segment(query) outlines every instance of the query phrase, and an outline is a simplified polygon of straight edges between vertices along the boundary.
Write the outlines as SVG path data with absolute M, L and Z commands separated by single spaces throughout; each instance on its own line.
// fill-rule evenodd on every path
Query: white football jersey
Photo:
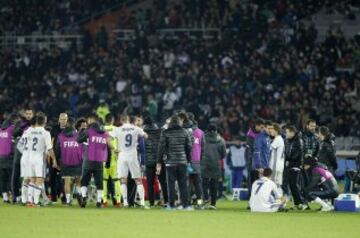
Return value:
M 278 190 L 278 188 L 276 184 L 271 180 L 265 177 L 262 177 L 254 182 L 252 186 L 252 190 L 250 200 L 250 205 L 251 211 L 260 212 L 269 212 L 273 211 L 273 207 L 277 205 L 279 205 L 279 201 L 277 201 L 281 196 Z
M 23 153 L 26 153 L 30 159 L 34 158 L 43 159 L 45 154 L 52 148 L 51 136 L 49 132 L 47 131 L 42 127 L 35 127 L 33 128 L 29 128 L 29 129 L 25 131 L 20 140 L 21 141 Z
M 110 134 L 111 136 L 117 140 L 118 144 L 118 149 L 120 150 L 120 154 L 126 153 L 124 154 L 132 155 L 137 157 L 137 153 L 138 139 L 139 137 L 143 137 L 145 135 L 144 131 L 140 128 L 134 125 L 130 124 L 125 124 L 120 127 L 114 129 Z

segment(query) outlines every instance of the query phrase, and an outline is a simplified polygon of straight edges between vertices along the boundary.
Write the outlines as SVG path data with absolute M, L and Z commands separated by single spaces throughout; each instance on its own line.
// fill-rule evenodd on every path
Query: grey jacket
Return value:
M 225 142 L 224 140 L 218 133 L 214 132 L 207 132 L 206 134 L 205 132 L 204 143 L 204 150 L 203 157 L 201 160 L 201 173 L 203 178 L 218 178 L 222 175 L 221 174 L 220 160 L 226 157 L 226 151 Z

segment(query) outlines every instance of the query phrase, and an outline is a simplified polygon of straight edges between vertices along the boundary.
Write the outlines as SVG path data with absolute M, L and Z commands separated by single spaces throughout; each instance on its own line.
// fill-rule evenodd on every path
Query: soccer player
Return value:
M 16 115 L 10 115 L 8 119 L 3 122 L 0 129 L 0 185 L 1 190 L 2 188 L 3 203 L 10 203 L 8 193 L 10 190 L 10 180 L 12 171 L 13 161 L 13 135 L 15 126 L 14 123 L 16 119 Z
M 304 189 L 306 195 L 309 201 L 314 201 L 322 206 L 321 211 L 327 212 L 335 209 L 330 205 L 325 202 L 324 199 L 332 199 L 336 198 L 339 194 L 339 190 L 338 185 L 333 175 L 328 170 L 325 166 L 319 164 L 317 158 L 311 156 L 304 159 L 304 169 L 310 172 L 311 179 L 308 185 Z
M 83 167 L 81 179 L 81 192 L 80 205 L 83 209 L 86 205 L 87 199 L 87 187 L 89 184 L 92 176 L 94 177 L 95 183 L 97 190 L 97 207 L 100 208 L 102 207 L 103 173 L 103 164 L 107 161 L 108 157 L 108 149 L 114 150 L 112 143 L 111 138 L 107 132 L 103 128 L 100 124 L 100 120 L 96 114 L 94 114 L 88 117 L 88 129 L 82 131 L 79 135 L 77 142 L 82 143 L 87 142 L 88 144 L 84 162 Z
M 14 153 L 13 164 L 11 180 L 11 189 L 13 196 L 13 203 L 19 202 L 21 201 L 20 192 L 20 186 L 22 190 L 23 189 L 20 185 L 21 169 L 21 159 L 22 155 L 20 151 L 17 149 L 17 145 L 23 133 L 30 125 L 30 120 L 33 120 L 34 116 L 33 111 L 32 109 L 25 109 L 22 113 L 22 120 L 16 124 L 13 135 L 15 148 L 14 149 Z
M 71 190 L 73 179 L 76 185 L 76 192 L 79 197 L 81 193 L 80 188 L 80 182 L 81 170 L 83 158 L 83 150 L 82 145 L 77 142 L 78 133 L 74 127 L 75 122 L 73 118 L 68 118 L 66 127 L 61 131 L 56 140 L 55 151 L 56 156 L 59 160 L 61 170 L 60 171 L 61 175 L 64 180 L 64 189 L 66 200 L 66 205 L 71 206 Z
M 280 133 L 281 133 L 281 129 L 279 124 L 275 123 L 273 123 L 273 125 L 269 127 L 269 133 L 270 135 L 273 139 L 270 146 L 270 155 L 269 166 L 272 170 L 273 172 L 272 179 L 277 185 L 279 189 L 282 186 L 283 182 L 283 173 L 284 169 L 285 159 L 284 155 L 285 147 L 284 141 Z
M 51 141 L 51 136 L 49 132 L 45 130 L 45 126 L 47 121 L 45 114 L 40 112 L 36 116 L 36 122 L 35 127 L 32 127 L 25 131 L 21 139 L 24 143 L 24 151 L 27 151 L 28 161 L 27 167 L 29 165 L 28 171 L 30 179 L 28 190 L 28 198 L 29 206 L 31 207 L 40 205 L 39 200 L 41 194 L 42 194 L 45 175 L 45 156 L 49 155 L 52 161 L 54 167 L 57 167 L 57 164 Z
M 278 186 L 271 180 L 272 174 L 272 170 L 269 168 L 265 168 L 263 171 L 263 176 L 254 182 L 252 186 L 252 193 L 250 199 L 250 208 L 252 212 L 276 212 L 284 206 L 287 200 L 279 194 Z
M 136 126 L 129 123 L 129 118 L 127 115 L 123 115 L 121 118 L 123 125 L 113 131 L 112 136 L 117 139 L 118 144 L 118 148 L 120 152 L 118 162 L 118 175 L 121 181 L 121 192 L 123 199 L 124 207 L 128 207 L 129 205 L 128 201 L 127 180 L 129 172 L 130 171 L 132 179 L 134 179 L 136 184 L 138 194 L 140 198 L 140 204 L 143 208 L 147 208 L 145 205 L 145 198 L 144 189 L 141 178 L 141 170 L 140 163 L 138 159 L 138 142 L 141 137 L 145 137 L 144 131 L 140 128 Z
M 103 178 L 103 203 L 105 207 L 109 205 L 107 201 L 108 197 L 108 183 L 111 182 L 111 186 L 114 185 L 113 204 L 116 207 L 120 207 L 121 201 L 121 193 L 120 182 L 117 173 L 117 165 L 118 157 L 117 155 L 113 150 L 110 156 L 112 156 L 111 157 L 105 165 L 104 167 Z M 110 113 L 105 116 L 105 124 L 104 128 L 110 135 L 113 131 L 117 127 L 113 125 L 114 123 L 114 116 Z M 116 149 L 117 148 L 117 144 L 116 139 L 112 139 L 112 143 L 114 148 Z

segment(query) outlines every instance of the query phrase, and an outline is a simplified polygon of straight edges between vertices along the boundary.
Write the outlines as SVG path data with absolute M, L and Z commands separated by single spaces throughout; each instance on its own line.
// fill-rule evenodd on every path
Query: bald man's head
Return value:
M 68 117 L 67 113 L 60 113 L 59 118 L 59 122 L 60 128 L 65 128 L 67 124 L 68 118 Z

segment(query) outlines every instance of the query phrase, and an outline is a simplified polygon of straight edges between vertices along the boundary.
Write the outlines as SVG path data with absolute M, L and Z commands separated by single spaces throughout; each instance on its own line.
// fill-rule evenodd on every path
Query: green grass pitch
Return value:
M 75 237 L 98 238 L 127 238 L 131 237 L 142 238 L 162 237 L 171 238 L 181 237 L 186 238 L 204 238 L 214 237 L 218 238 L 237 237 L 254 237 L 259 238 L 280 237 L 329 238 L 333 237 L 340 238 L 360 237 L 360 213 L 342 213 L 338 212 L 326 213 L 320 213 L 315 211 L 299 212 L 291 211 L 287 213 L 265 214 L 255 214 L 247 211 L 245 202 L 220 201 L 218 205 L 218 211 L 165 211 L 161 209 L 144 210 L 138 209 L 123 209 L 107 208 L 99 209 L 91 205 L 85 209 L 81 209 L 76 206 L 68 207 L 60 205 L 38 208 L 28 208 L 17 205 L 0 205 L 0 238 L 40 238 L 44 237 L 69 238 Z

